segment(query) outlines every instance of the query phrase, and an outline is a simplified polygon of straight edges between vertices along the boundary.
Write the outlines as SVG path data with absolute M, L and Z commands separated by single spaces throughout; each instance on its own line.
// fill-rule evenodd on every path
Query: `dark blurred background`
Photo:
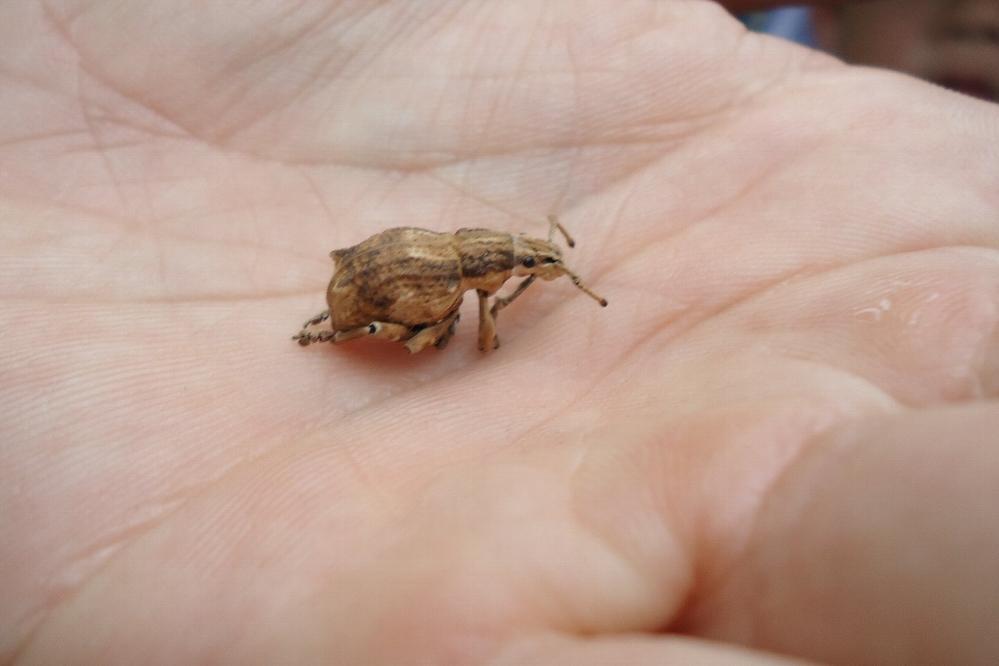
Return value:
M 899 70 L 979 98 L 999 103 L 999 0 L 870 0 L 850 4 L 841 8 L 790 6 L 767 12 L 750 13 L 741 17 L 751 29 L 776 35 L 828 51 L 851 63 L 876 66 Z

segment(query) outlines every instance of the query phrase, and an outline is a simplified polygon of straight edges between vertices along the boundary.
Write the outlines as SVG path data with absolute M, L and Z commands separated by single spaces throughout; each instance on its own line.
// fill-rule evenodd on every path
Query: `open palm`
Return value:
M 513 663 L 656 663 L 725 657 L 720 646 L 678 638 L 682 633 L 822 659 L 879 663 L 995 656 L 995 563 L 981 554 L 954 572 L 954 557 L 989 552 L 997 537 L 955 519 L 995 506 L 999 461 L 986 433 L 996 424 L 995 327 L 999 317 L 998 115 L 994 108 L 891 75 L 854 70 L 789 44 L 746 34 L 723 10 L 708 2 L 358 2 L 288 3 L 21 2 L 0 6 L 0 281 L 4 348 L 0 356 L 1 655 L 35 663 L 462 663 L 486 658 Z M 565 281 L 537 284 L 499 318 L 500 351 L 480 355 L 470 308 L 448 349 L 410 356 L 398 345 L 374 341 L 300 348 L 289 337 L 318 309 L 332 268 L 327 253 L 394 225 L 446 230 L 473 225 L 543 235 L 554 211 L 579 241 L 566 262 L 611 303 L 603 310 Z

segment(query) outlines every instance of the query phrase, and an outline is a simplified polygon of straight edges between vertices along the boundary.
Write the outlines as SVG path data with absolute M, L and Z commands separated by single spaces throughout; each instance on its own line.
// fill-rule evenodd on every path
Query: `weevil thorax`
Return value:
M 514 264 L 513 275 L 518 276 L 534 275 L 544 280 L 552 280 L 565 274 L 562 265 L 562 253 L 560 248 L 553 242 L 521 235 L 513 237 L 514 257 Z
M 513 237 L 508 233 L 485 229 L 468 228 L 460 229 L 454 234 L 455 246 L 460 265 L 460 272 L 464 287 L 493 292 L 501 286 L 511 275 L 514 265 L 514 246 Z

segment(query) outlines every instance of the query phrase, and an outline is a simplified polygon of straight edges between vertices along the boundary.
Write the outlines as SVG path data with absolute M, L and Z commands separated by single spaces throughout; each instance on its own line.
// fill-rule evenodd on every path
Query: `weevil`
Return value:
M 335 269 L 326 294 L 328 309 L 308 320 L 293 338 L 304 346 L 317 342 L 337 343 L 368 336 L 402 342 L 411 354 L 433 345 L 442 350 L 454 334 L 465 292 L 474 289 L 478 297 L 479 324 L 478 345 L 483 352 L 500 347 L 495 325 L 497 316 L 539 278 L 549 281 L 565 275 L 582 291 L 605 307 L 608 301 L 591 291 L 564 263 L 561 250 L 552 237 L 557 229 L 571 248 L 576 244 L 555 216 L 549 216 L 548 240 L 486 229 L 464 228 L 450 234 L 409 227 L 392 228 L 375 235 L 354 246 L 330 252 Z M 509 295 L 489 301 L 510 277 L 525 277 Z M 315 332 L 308 329 L 330 319 L 331 329 Z

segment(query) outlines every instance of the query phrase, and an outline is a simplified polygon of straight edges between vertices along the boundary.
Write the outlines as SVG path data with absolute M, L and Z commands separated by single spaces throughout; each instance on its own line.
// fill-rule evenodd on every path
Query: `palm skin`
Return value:
M 745 34 L 719 7 L 703 2 L 398 2 L 259 3 L 236 10 L 227 3 L 11 3 L 0 8 L 4 105 L 0 111 L 3 337 L 0 389 L 1 655 L 28 663 L 469 663 L 693 663 L 770 658 L 682 635 L 846 663 L 933 663 L 941 656 L 985 661 L 996 656 L 994 535 L 981 523 L 998 494 L 999 458 L 990 443 L 998 285 L 997 114 L 993 108 L 893 75 L 855 70 L 789 44 Z M 548 212 L 557 212 L 579 242 L 566 261 L 611 303 L 601 310 L 566 281 L 538 284 L 499 317 L 500 351 L 480 355 L 469 309 L 447 351 L 408 356 L 400 346 L 369 341 L 301 349 L 288 338 L 319 308 L 331 265 L 326 254 L 389 226 L 481 226 L 543 235 Z

